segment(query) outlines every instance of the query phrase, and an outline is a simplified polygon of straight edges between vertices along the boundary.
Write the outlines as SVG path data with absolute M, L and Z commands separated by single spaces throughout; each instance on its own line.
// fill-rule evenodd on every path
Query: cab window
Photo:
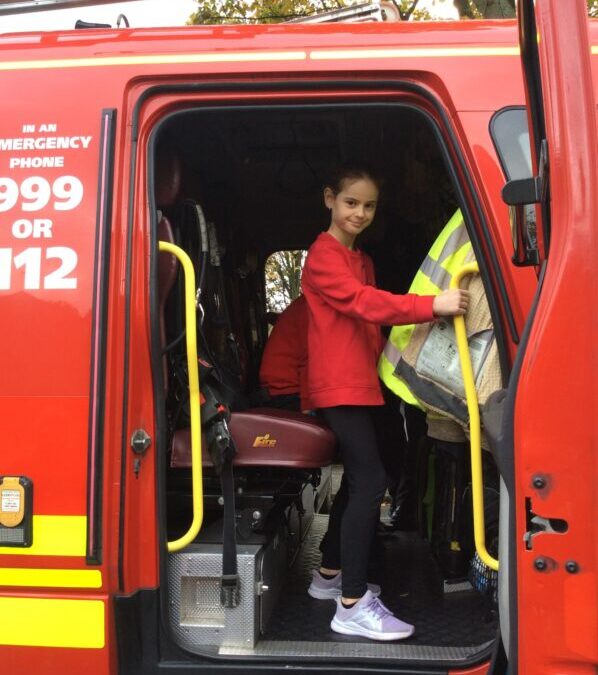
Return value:
M 301 249 L 297 250 L 283 250 L 272 253 L 266 260 L 264 270 L 266 309 L 267 313 L 280 314 L 301 292 L 301 274 L 307 253 L 307 251 Z

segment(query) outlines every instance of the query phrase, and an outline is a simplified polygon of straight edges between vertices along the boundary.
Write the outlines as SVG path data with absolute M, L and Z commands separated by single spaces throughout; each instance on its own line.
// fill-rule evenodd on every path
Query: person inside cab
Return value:
M 376 288 L 372 259 L 356 247 L 356 237 L 374 221 L 381 183 L 372 168 L 356 163 L 342 166 L 324 188 L 324 202 L 330 213 L 330 224 L 309 249 L 303 273 L 302 285 L 307 307 L 308 369 L 308 392 L 311 403 L 337 436 L 344 473 L 330 513 L 328 529 L 321 543 L 322 559 L 320 570 L 314 570 L 308 594 L 316 599 L 335 599 L 337 604 L 331 627 L 334 632 L 385 641 L 406 638 L 413 634 L 415 628 L 395 617 L 379 600 L 380 587 L 367 583 L 368 560 L 381 502 L 387 486 L 387 477 L 381 460 L 376 432 L 375 411 L 384 404 L 376 367 L 382 346 L 381 326 L 432 322 L 438 317 L 465 313 L 468 303 L 468 291 L 450 290 L 437 295 L 397 295 Z
M 307 386 L 307 306 L 303 295 L 298 295 L 277 318 L 265 346 L 260 367 L 259 376 L 260 386 L 267 390 L 269 398 L 267 404 L 273 407 L 308 412 L 311 407 L 308 399 Z

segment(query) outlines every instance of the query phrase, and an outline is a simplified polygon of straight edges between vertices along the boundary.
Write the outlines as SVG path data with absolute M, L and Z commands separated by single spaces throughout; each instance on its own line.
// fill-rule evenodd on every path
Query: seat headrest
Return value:
M 158 150 L 156 158 L 155 173 L 155 189 L 156 207 L 161 208 L 171 206 L 175 203 L 179 196 L 181 185 L 181 176 L 182 172 L 180 159 L 171 148 L 166 147 Z

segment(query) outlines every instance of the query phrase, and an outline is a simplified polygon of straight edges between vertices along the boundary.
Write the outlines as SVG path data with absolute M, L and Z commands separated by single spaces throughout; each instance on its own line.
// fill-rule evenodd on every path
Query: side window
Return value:
M 268 257 L 264 266 L 266 301 L 266 312 L 270 313 L 279 314 L 301 293 L 301 274 L 307 251 L 303 250 L 285 250 L 275 252 Z
M 530 139 L 528 125 L 527 112 L 525 108 L 520 108 L 506 108 L 497 112 L 493 117 L 490 124 L 490 133 L 498 155 L 507 182 L 533 178 L 532 168 Z M 532 203 L 521 205 L 518 213 L 512 206 L 510 215 L 515 255 L 512 262 L 520 265 L 537 264 L 538 243 L 537 238 L 537 220 L 536 205 Z M 521 258 L 516 252 L 521 250 Z M 524 241 L 517 241 L 521 236 Z M 519 220 L 519 229 L 516 225 Z

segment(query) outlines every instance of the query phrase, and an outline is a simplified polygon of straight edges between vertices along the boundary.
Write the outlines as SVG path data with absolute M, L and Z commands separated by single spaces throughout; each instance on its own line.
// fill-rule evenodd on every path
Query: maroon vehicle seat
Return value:
M 297 412 L 267 408 L 255 408 L 244 411 L 232 413 L 229 426 L 237 451 L 233 463 L 234 467 L 284 467 L 296 469 L 309 469 L 325 467 L 333 463 L 336 452 L 336 438 L 332 431 L 313 417 Z M 189 467 L 191 463 L 190 431 L 185 429 L 175 432 L 172 442 L 171 467 Z M 206 467 L 211 465 L 206 443 L 202 434 L 202 462 Z

